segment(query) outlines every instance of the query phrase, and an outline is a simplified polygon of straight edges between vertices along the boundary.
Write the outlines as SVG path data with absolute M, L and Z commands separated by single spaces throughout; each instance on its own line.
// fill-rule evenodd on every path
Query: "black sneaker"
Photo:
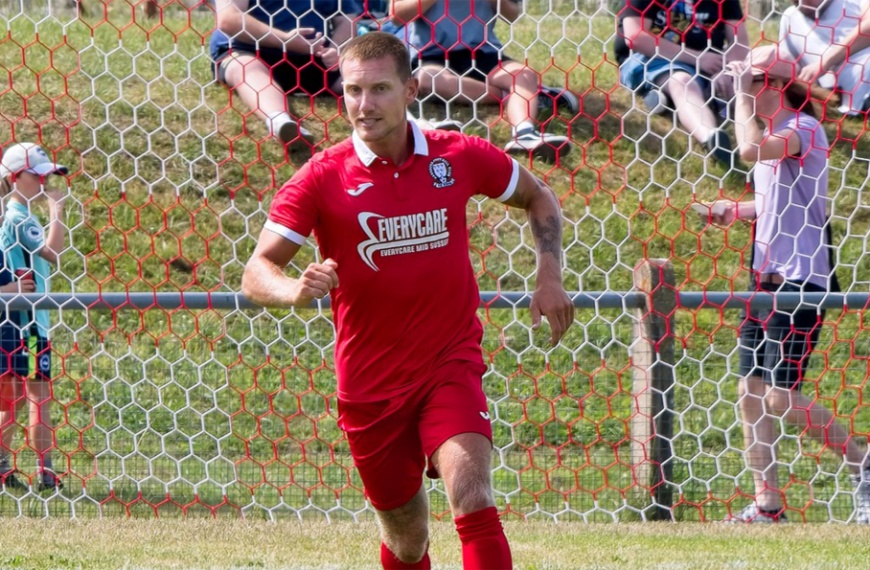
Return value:
M 572 145 L 567 137 L 548 133 L 539 133 L 531 129 L 518 132 L 505 147 L 505 152 L 527 156 L 530 152 L 534 157 L 553 163 L 557 157 L 562 157 L 571 151 Z
M 538 105 L 539 111 L 553 113 L 563 109 L 573 116 L 579 114 L 580 110 L 579 100 L 575 94 L 568 90 L 561 87 L 556 87 L 543 85 L 540 88 L 538 100 Z
M 734 168 L 738 164 L 734 156 L 733 146 L 729 135 L 724 131 L 720 129 L 715 131 L 713 135 L 704 143 L 704 146 L 710 156 L 728 169 Z
M 52 491 L 58 491 L 63 488 L 63 483 L 59 476 L 52 471 L 47 469 L 39 473 L 39 482 L 37 485 L 37 492 Z
M 15 474 L 16 470 L 11 470 L 0 475 L 0 487 L 12 490 L 26 490 L 27 486 L 18 479 Z

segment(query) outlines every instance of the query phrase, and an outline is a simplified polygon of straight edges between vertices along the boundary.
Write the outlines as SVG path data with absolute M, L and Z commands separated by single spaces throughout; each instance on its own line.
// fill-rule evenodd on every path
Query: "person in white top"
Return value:
M 870 0 L 795 0 L 796 4 L 784 11 L 780 22 L 779 35 L 781 47 L 785 47 L 800 67 L 799 79 L 808 83 L 816 82 L 827 89 L 836 89 L 841 95 L 840 112 L 851 115 L 863 114 L 870 111 L 870 9 Z
M 718 200 L 709 205 L 709 220 L 718 225 L 729 226 L 737 219 L 751 220 L 754 225 L 750 290 L 761 292 L 820 292 L 838 290 L 831 253 L 827 208 L 829 140 L 815 115 L 809 85 L 795 79 L 796 63 L 784 50 L 771 45 L 753 49 L 747 61 L 730 63 L 725 69 L 734 76 L 736 144 L 742 160 L 753 164 L 754 201 Z M 741 315 L 738 343 L 739 363 L 739 406 L 743 422 L 746 463 L 754 479 L 755 498 L 746 508 L 727 517 L 729 522 L 770 523 L 786 521 L 786 501 L 779 483 L 775 451 L 780 425 L 794 425 L 804 436 L 841 455 L 851 475 L 855 510 L 852 521 L 870 525 L 870 467 L 865 446 L 823 404 L 801 393 L 801 385 L 811 381 L 804 373 L 824 322 L 825 310 L 806 302 L 795 308 L 753 308 Z

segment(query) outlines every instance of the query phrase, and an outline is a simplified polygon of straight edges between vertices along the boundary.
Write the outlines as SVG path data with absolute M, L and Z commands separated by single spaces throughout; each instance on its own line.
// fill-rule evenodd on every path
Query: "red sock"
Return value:
M 455 518 L 455 524 L 462 546 L 463 570 L 499 570 L 512 568 L 512 561 L 510 549 L 496 507 L 490 507 L 483 510 L 460 516 Z
M 428 549 L 421 560 L 415 563 L 405 563 L 398 559 L 394 553 L 383 543 L 381 545 L 381 563 L 384 570 L 430 570 L 431 566 Z

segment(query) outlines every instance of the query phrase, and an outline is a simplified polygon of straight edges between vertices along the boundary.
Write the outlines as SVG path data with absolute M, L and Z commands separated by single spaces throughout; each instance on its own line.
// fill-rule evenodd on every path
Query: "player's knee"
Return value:
M 538 74 L 528 67 L 523 67 L 516 75 L 514 79 L 514 87 L 513 91 L 524 94 L 533 94 L 537 93 L 538 89 L 539 78 Z
M 406 564 L 414 564 L 420 561 L 426 553 L 428 546 L 428 538 L 420 542 L 400 542 L 393 544 L 387 544 L 388 547 L 399 560 Z
M 428 525 L 425 520 L 417 524 L 383 525 L 383 540 L 389 549 L 402 563 L 412 564 L 421 560 L 425 554 L 428 547 Z
M 491 482 L 488 473 L 483 473 L 461 478 L 453 485 L 453 494 L 451 501 L 455 515 L 476 512 L 494 505 Z

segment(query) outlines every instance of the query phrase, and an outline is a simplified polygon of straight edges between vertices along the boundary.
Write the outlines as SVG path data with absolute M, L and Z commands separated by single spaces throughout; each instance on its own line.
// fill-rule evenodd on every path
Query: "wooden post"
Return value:
M 643 489 L 648 489 L 656 509 L 652 518 L 656 520 L 672 520 L 672 498 L 673 452 L 671 443 L 673 438 L 674 378 L 673 314 L 676 306 L 676 290 L 673 268 L 670 262 L 664 259 L 643 260 L 634 268 L 633 277 L 635 289 L 647 294 L 647 307 L 635 310 L 634 338 L 630 350 L 633 373 L 633 398 L 634 406 L 631 421 L 632 462 L 636 485 Z

